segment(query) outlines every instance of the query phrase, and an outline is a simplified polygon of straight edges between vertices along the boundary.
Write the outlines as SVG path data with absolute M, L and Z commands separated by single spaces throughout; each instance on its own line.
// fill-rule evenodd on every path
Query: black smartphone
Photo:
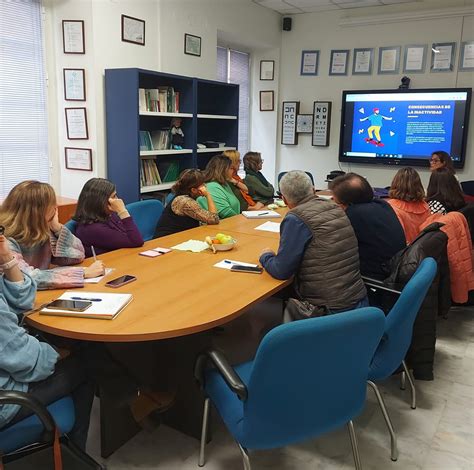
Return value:
M 110 281 L 105 284 L 105 286 L 110 287 L 117 288 L 134 281 L 137 279 L 135 276 L 129 275 L 124 275 Z
M 45 306 L 45 308 L 59 310 L 63 310 L 80 312 L 84 311 L 92 305 L 92 302 L 88 301 L 67 300 L 63 299 L 58 299 L 51 302 Z
M 231 267 L 231 271 L 236 272 L 242 272 L 249 273 L 260 274 L 263 272 L 263 268 L 259 266 L 254 267 L 254 266 L 234 265 Z

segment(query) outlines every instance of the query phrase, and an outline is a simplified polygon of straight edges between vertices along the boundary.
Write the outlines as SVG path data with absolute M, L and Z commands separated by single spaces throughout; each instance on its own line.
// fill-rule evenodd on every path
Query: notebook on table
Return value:
M 39 311 L 41 315 L 64 316 L 87 318 L 105 319 L 112 320 L 130 303 L 133 298 L 133 294 L 117 293 L 83 292 L 84 291 L 68 291 L 57 298 L 63 300 L 73 300 L 90 301 L 91 305 L 84 311 L 59 310 L 55 309 L 44 308 Z
M 280 218 L 281 216 L 279 213 L 272 210 L 256 210 L 254 211 L 242 211 L 242 215 L 243 215 L 247 218 Z

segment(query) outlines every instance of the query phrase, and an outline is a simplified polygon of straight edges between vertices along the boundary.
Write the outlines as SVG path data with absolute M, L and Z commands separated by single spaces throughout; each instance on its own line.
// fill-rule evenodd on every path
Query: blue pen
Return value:
M 75 297 L 71 297 L 71 300 L 75 300 L 86 301 L 99 302 L 103 300 L 99 298 L 91 298 Z

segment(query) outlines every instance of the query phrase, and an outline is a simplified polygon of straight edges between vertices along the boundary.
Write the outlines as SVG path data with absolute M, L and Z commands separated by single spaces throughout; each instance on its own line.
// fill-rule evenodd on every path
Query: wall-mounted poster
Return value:
M 312 146 L 329 146 L 330 130 L 331 108 L 332 102 L 327 101 L 323 102 L 316 101 L 313 105 L 313 119 L 312 142 Z
M 285 145 L 295 145 L 298 143 L 298 139 L 296 131 L 297 117 L 299 110 L 299 101 L 291 102 L 283 102 L 282 121 L 282 128 L 281 143 Z

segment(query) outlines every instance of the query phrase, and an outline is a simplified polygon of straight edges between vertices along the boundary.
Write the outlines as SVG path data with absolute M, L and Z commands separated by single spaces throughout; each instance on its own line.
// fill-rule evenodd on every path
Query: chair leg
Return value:
M 400 388 L 401 390 L 405 390 L 406 388 L 406 375 L 405 371 L 402 371 L 400 379 Z
M 398 453 L 397 440 L 395 432 L 390 418 L 387 410 L 382 396 L 376 384 L 371 381 L 367 381 L 368 385 L 373 389 L 377 399 L 380 407 L 390 435 L 391 441 L 391 460 L 395 462 L 398 458 Z
M 237 442 L 239 448 L 241 452 L 243 461 L 244 469 L 245 470 L 251 470 L 250 459 L 249 460 L 248 450 L 240 445 L 241 444 Z
M 403 367 L 409 383 L 411 392 L 411 407 L 412 409 L 416 409 L 416 390 L 414 382 L 412 377 L 409 371 L 405 361 L 402 361 L 402 365 Z
M 203 419 L 202 424 L 202 428 L 200 446 L 199 460 L 198 463 L 199 467 L 203 467 L 205 463 L 205 448 L 207 437 L 208 426 L 210 407 L 210 399 L 206 398 L 204 402 Z
M 354 461 L 355 466 L 356 470 L 362 470 L 358 446 L 357 439 L 355 432 L 354 427 L 352 420 L 350 420 L 347 424 L 349 432 Z

